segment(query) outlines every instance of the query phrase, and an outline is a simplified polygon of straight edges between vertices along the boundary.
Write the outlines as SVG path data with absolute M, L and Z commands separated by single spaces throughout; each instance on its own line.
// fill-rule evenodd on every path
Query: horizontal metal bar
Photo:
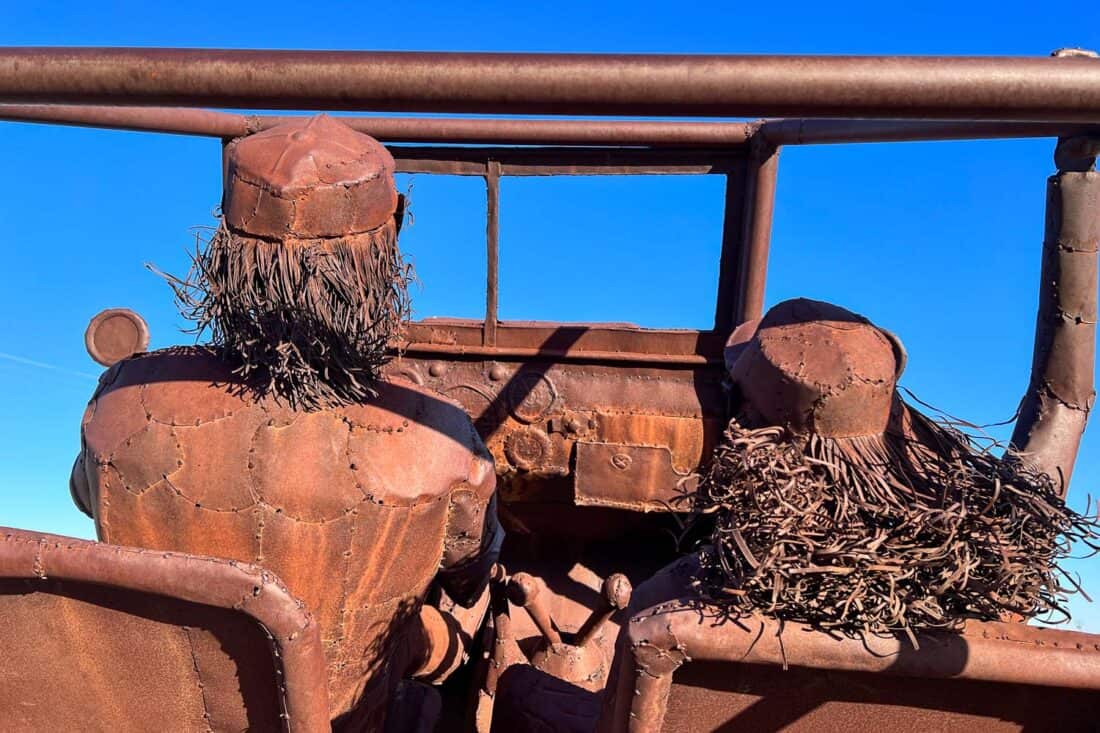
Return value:
M 710 357 L 699 354 L 668 354 L 609 351 L 549 349 L 523 347 L 481 346 L 425 343 L 410 343 L 401 350 L 402 354 L 412 357 L 420 355 L 443 355 L 457 357 L 482 357 L 492 359 L 514 358 L 521 359 L 542 358 L 555 361 L 568 361 L 634 363 L 693 366 L 717 365 L 723 363 L 722 357 Z
M 494 118 L 390 117 L 339 117 L 340 121 L 379 140 L 398 142 L 510 145 L 689 147 L 693 146 L 718 147 L 744 145 L 752 135 L 758 125 L 746 122 L 708 122 L 609 120 L 604 119 L 580 120 Z M 254 128 L 263 129 L 300 117 L 254 116 L 249 118 Z
M 389 146 L 400 172 L 484 176 L 488 161 L 500 162 L 500 174 L 506 176 L 572 175 L 723 174 L 736 170 L 743 164 L 746 154 L 736 150 L 695 148 L 673 149 L 555 147 L 536 148 Z
M 137 107 L 94 105 L 26 105 L 0 104 L 0 121 L 36 122 L 85 127 L 154 132 L 223 138 L 237 138 L 249 133 L 249 118 L 243 115 L 209 110 L 168 107 Z
M 654 121 L 409 117 L 339 117 L 341 122 L 384 142 L 514 145 L 688 147 L 723 147 L 744 145 L 758 129 L 773 145 L 785 145 L 1076 136 L 1100 134 L 1100 124 L 993 121 L 835 120 L 780 119 L 757 123 Z M 44 123 L 225 138 L 239 137 L 284 123 L 308 119 L 303 116 L 245 115 L 201 109 L 88 105 L 28 105 L 0 104 L 0 120 Z
M 385 142 L 398 142 L 508 145 L 689 146 L 721 147 L 745 144 L 756 128 L 756 123 L 712 122 L 531 119 L 499 119 L 420 117 L 341 117 L 340 122 Z M 304 116 L 247 115 L 188 108 L 107 106 L 103 105 L 0 104 L 0 120 L 46 123 L 217 137 L 238 137 L 284 123 L 305 120 Z
M 783 116 L 1100 122 L 1100 58 L 640 55 L 442 53 L 23 47 L 0 50 L 0 102 L 105 103 L 269 109 L 340 109 L 571 115 L 702 116 Z
M 899 142 L 939 140 L 962 140 L 1081 136 L 1100 134 L 1100 124 L 1070 123 L 1046 123 L 999 121 L 980 122 L 966 121 L 781 119 L 766 121 L 759 126 L 759 133 L 775 146 L 844 143 Z
M 626 359 L 645 361 L 652 357 L 685 356 L 691 363 L 703 363 L 696 357 L 722 359 L 727 334 L 710 331 L 642 328 L 632 324 L 501 321 L 498 325 L 498 340 L 495 353 L 585 355 L 624 354 Z M 406 335 L 407 341 L 418 349 L 443 350 L 438 353 L 468 354 L 470 349 L 482 348 L 483 321 L 474 319 L 429 318 L 410 323 Z

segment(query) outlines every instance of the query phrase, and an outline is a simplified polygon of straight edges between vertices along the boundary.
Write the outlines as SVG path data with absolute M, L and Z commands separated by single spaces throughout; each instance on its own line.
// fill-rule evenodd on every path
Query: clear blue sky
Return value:
M 1052 171 L 1051 140 L 791 148 L 781 159 L 768 303 L 797 295 L 827 299 L 864 313 L 903 337 L 911 356 L 903 384 L 950 413 L 984 424 L 1009 418 L 1026 386 L 1035 309 L 1045 178 Z M 178 274 L 186 269 L 191 226 L 211 224 L 220 193 L 218 143 L 182 137 L 0 123 L 0 154 L 8 182 L 0 199 L 0 244 L 5 282 L 0 299 L 0 524 L 92 537 L 94 527 L 70 503 L 66 483 L 78 443 L 79 420 L 100 369 L 85 353 L 81 336 L 89 318 L 104 307 L 131 306 L 150 321 L 154 348 L 187 341 L 166 286 L 142 267 L 147 260 Z M 8 3 L 0 31 L 0 45 L 102 45 L 423 50 L 1044 55 L 1063 45 L 1100 48 L 1100 3 L 1077 0 L 1048 8 L 1025 2 L 841 5 L 797 2 L 784 4 L 607 2 L 601 3 L 249 3 Z M 505 180 L 502 189 L 502 317 L 632 321 L 645 325 L 706 327 L 712 314 L 722 202 L 720 181 L 701 178 Z M 411 182 L 415 223 L 402 238 L 424 284 L 414 295 L 417 315 L 478 316 L 482 310 L 484 193 L 479 181 L 417 177 Z M 1087 433 L 1070 500 L 1079 508 L 1100 492 L 1100 426 Z M 1100 633 L 1100 605 L 1078 602 L 1074 624 Z M 1076 565 L 1088 587 L 1100 593 L 1100 559 Z M 563 260 L 568 256 L 590 261 L 599 277 L 579 277 Z

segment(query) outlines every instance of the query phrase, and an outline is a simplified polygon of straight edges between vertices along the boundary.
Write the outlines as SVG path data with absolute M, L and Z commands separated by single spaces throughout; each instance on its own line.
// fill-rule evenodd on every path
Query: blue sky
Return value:
M 1045 177 L 1052 171 L 1052 140 L 789 147 L 781 158 L 768 303 L 797 295 L 832 300 L 867 315 L 902 336 L 911 354 L 903 385 L 950 413 L 984 424 L 1010 418 L 1027 383 L 1042 232 Z M 154 348 L 187 341 L 166 286 L 142 267 L 149 260 L 171 273 L 185 271 L 192 227 L 211 224 L 221 191 L 217 142 L 181 137 L 0 123 L 0 157 L 9 173 L 0 204 L 0 241 L 6 281 L 0 303 L 0 524 L 91 537 L 92 523 L 73 509 L 66 490 L 82 412 L 100 370 L 85 353 L 81 336 L 90 317 L 107 306 L 134 307 L 150 321 Z M 0 45 L 99 45 L 426 50 L 1041 55 L 1061 46 L 1100 47 L 1100 5 L 1082 0 L 1040 13 L 1032 2 L 875 4 L 862 5 L 628 2 L 329 4 L 120 3 L 10 2 L 0 34 Z M 624 321 L 656 326 L 706 327 L 712 314 L 723 193 L 717 177 L 505 180 L 502 186 L 501 315 L 506 318 Z M 484 191 L 479 181 L 417 177 L 399 182 L 412 193 L 415 222 L 402 239 L 423 283 L 414 296 L 417 315 L 479 316 L 482 308 Z M 1100 426 L 1087 433 L 1070 501 L 1083 509 L 1088 494 L 1100 495 Z M 1077 602 L 1074 625 L 1100 632 L 1100 605 Z M 1100 559 L 1073 565 L 1100 594 Z M 581 277 L 566 264 L 566 257 L 592 262 L 593 276 Z

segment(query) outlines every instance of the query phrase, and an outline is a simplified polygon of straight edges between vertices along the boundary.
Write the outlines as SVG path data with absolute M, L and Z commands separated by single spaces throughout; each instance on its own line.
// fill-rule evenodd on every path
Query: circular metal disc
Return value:
M 106 309 L 93 317 L 85 331 L 85 344 L 90 357 L 101 365 L 108 367 L 137 353 L 146 351 L 149 345 L 150 337 L 148 326 L 144 319 L 133 310 L 122 308 Z

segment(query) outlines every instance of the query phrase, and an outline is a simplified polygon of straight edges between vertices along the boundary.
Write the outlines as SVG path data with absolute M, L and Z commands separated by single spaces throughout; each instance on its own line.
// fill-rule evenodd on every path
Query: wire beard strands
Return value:
M 701 589 L 734 613 L 755 612 L 846 633 L 889 633 L 924 628 L 954 628 L 965 618 L 996 620 L 1005 615 L 1067 617 L 1066 596 L 1081 587 L 1057 567 L 1076 540 L 1097 551 L 1098 523 L 1069 509 L 1056 493 L 1049 475 L 1028 473 L 1015 461 L 998 459 L 978 449 L 966 435 L 939 425 L 905 405 L 906 435 L 859 438 L 795 437 L 780 427 L 749 429 L 732 420 L 696 493 L 696 511 L 713 519 L 712 545 L 702 553 Z M 1057 576 L 1063 575 L 1074 587 L 1062 587 Z
M 372 231 L 331 240 L 311 240 L 289 243 L 257 239 L 232 233 L 223 225 L 193 257 L 193 266 L 186 280 L 165 276 L 175 293 L 182 315 L 196 324 L 190 331 L 198 334 L 210 327 L 213 344 L 237 364 L 235 371 L 250 389 L 283 398 L 298 408 L 314 409 L 371 399 L 382 366 L 389 360 L 385 351 L 388 342 L 398 334 L 411 313 L 407 289 L 411 274 L 396 245 L 396 226 L 392 220 Z

